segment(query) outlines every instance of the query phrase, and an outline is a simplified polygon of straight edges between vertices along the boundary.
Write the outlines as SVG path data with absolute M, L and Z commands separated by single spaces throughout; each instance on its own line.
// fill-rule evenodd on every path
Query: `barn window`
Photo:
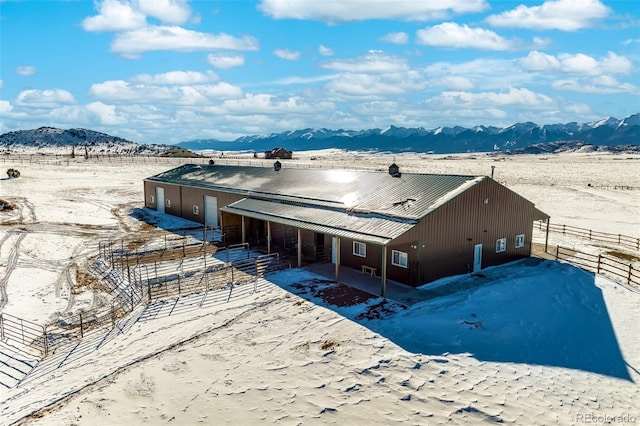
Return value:
M 166 207 L 169 208 L 171 207 L 171 203 L 170 199 L 166 199 L 165 202 Z
M 392 265 L 401 267 L 406 268 L 408 267 L 408 257 L 407 253 L 399 251 L 393 250 L 392 251 Z
M 501 238 L 496 241 L 496 253 L 498 253 L 506 251 L 506 245 L 507 239 L 505 238 Z
M 154 195 L 149 195 L 149 202 L 151 203 L 155 203 L 155 199 Z
M 525 243 L 525 238 L 524 234 L 519 234 L 521 235 L 516 235 L 515 240 L 515 248 L 520 248 L 524 247 Z
M 199 215 L 199 207 L 197 205 L 193 205 L 192 211 L 193 213 L 193 215 Z
M 366 245 L 367 244 L 355 241 L 353 243 L 353 254 L 357 256 L 364 257 L 366 257 Z

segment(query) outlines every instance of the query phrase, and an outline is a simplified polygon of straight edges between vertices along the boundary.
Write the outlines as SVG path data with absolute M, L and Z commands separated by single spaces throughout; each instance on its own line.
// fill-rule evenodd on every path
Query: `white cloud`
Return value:
M 71 93 L 65 90 L 59 89 L 54 89 L 52 90 L 25 90 L 19 93 L 16 99 L 16 104 L 20 106 L 25 106 L 49 108 L 62 104 L 71 104 L 75 103 L 75 99 Z
M 146 26 L 146 18 L 144 14 L 134 9 L 130 3 L 126 1 L 112 0 L 105 0 L 101 3 L 96 3 L 99 14 L 95 16 L 89 17 L 82 21 L 82 27 L 87 31 L 96 32 L 119 31 L 131 30 L 140 28 Z
M 552 88 L 559 91 L 567 91 L 591 94 L 610 94 L 621 93 L 640 94 L 640 88 L 628 83 L 622 83 L 610 76 L 603 75 L 584 81 L 573 80 L 567 79 L 554 81 L 552 84 Z
M 472 90 L 475 86 L 473 82 L 466 77 L 458 76 L 445 76 L 431 80 L 431 84 L 444 87 L 449 90 L 460 91 Z
M 531 7 L 520 5 L 514 9 L 497 15 L 492 15 L 487 18 L 487 22 L 497 27 L 524 28 L 542 30 L 549 30 L 553 29 L 565 31 L 575 31 L 590 27 L 596 22 L 607 17 L 611 10 L 598 0 L 549 0 L 540 5 Z
M 9 101 L 0 100 L 0 115 L 2 114 L 6 114 L 12 111 L 13 109 L 13 107 Z
M 315 114 L 321 111 L 334 109 L 334 103 L 323 101 L 311 104 L 306 102 L 301 97 L 291 97 L 280 99 L 274 96 L 266 94 L 247 94 L 244 98 L 228 100 L 223 103 L 221 108 L 226 111 L 243 115 L 258 114 L 280 114 L 284 113 L 307 114 Z
M 276 56 L 282 59 L 290 61 L 295 61 L 299 59 L 300 57 L 300 52 L 295 52 L 288 49 L 275 49 L 273 52 Z
M 137 0 L 135 3 L 141 12 L 149 16 L 152 16 L 160 20 L 164 23 L 173 24 L 183 24 L 187 22 L 190 17 L 192 12 L 186 1 L 188 0 Z
M 219 80 L 218 76 L 212 71 L 205 73 L 190 71 L 172 71 L 164 73 L 152 75 L 148 74 L 140 74 L 131 78 L 130 81 L 140 83 L 151 85 L 188 85 L 204 83 Z
M 88 94 L 101 101 L 140 104 L 147 102 L 156 102 L 171 105 L 207 105 L 219 100 L 241 96 L 242 92 L 238 87 L 222 82 L 212 85 L 164 86 L 141 84 L 133 84 L 120 80 L 115 80 L 92 85 Z
M 148 51 L 193 51 L 219 49 L 250 51 L 258 50 L 258 41 L 249 35 L 239 38 L 223 33 L 216 35 L 189 30 L 174 26 L 150 26 L 136 30 L 118 34 L 111 45 L 111 50 L 116 53 L 120 53 L 132 57 Z
M 100 124 L 107 125 L 118 125 L 126 123 L 127 121 L 125 117 L 117 114 L 115 105 L 108 105 L 101 102 L 94 102 L 86 105 L 86 110 L 96 116 L 99 120 Z
M 544 72 L 559 71 L 565 73 L 583 75 L 614 74 L 621 74 L 628 75 L 632 73 L 634 68 L 633 63 L 624 56 L 620 56 L 612 52 L 608 52 L 607 55 L 599 60 L 590 56 L 581 53 L 575 54 L 562 54 L 555 56 L 536 51 L 531 51 L 526 58 L 519 59 L 518 64 L 524 69 L 530 71 L 539 71 Z
M 320 45 L 318 48 L 318 52 L 323 56 L 333 56 L 334 54 L 334 50 L 330 48 L 323 46 L 325 45 Z
M 386 54 L 379 51 L 371 51 L 366 54 L 356 58 L 328 61 L 321 65 L 323 68 L 336 71 L 358 73 L 395 73 L 405 71 L 409 69 L 409 65 L 406 59 L 401 57 Z
M 218 69 L 227 69 L 244 65 L 245 61 L 245 57 L 241 55 L 221 54 L 209 54 L 207 57 L 207 62 L 214 67 Z
M 420 44 L 440 47 L 461 48 L 475 48 L 487 50 L 510 50 L 516 47 L 516 43 L 500 36 L 492 31 L 481 28 L 471 28 L 466 25 L 462 25 L 452 22 L 448 22 L 437 25 L 416 31 L 417 41 Z
M 490 90 L 501 89 L 512 86 L 517 87 L 526 86 L 539 77 L 534 74 L 522 70 L 516 66 L 516 61 L 508 59 L 496 59 L 482 58 L 460 63 L 444 62 L 436 62 L 424 68 L 425 74 L 430 78 L 434 79 L 439 77 L 454 76 L 463 76 L 472 82 L 478 89 L 485 90 Z
M 284 85 L 307 84 L 312 84 L 320 82 L 329 81 L 334 79 L 338 77 L 337 73 L 331 75 L 324 75 L 316 77 L 301 77 L 297 76 L 287 77 L 273 81 L 268 82 L 264 84 Z
M 26 76 L 34 75 L 37 71 L 36 67 L 32 66 L 18 66 L 15 71 L 17 75 Z
M 486 92 L 474 93 L 463 91 L 446 91 L 432 98 L 427 102 L 445 106 L 456 106 L 466 108 L 483 109 L 489 107 L 497 108 L 502 107 L 522 107 L 526 109 L 534 109 L 554 105 L 554 101 L 549 97 L 543 94 L 536 93 L 526 88 L 518 88 L 510 87 L 507 91 L 497 92 Z
M 395 44 L 406 44 L 409 42 L 409 38 L 407 33 L 403 32 L 391 32 L 381 37 L 380 40 Z
M 276 19 L 305 19 L 329 22 L 339 22 L 358 21 L 374 19 L 392 19 L 410 21 L 423 21 L 439 19 L 443 19 L 454 14 L 473 13 L 481 12 L 489 7 L 485 0 L 449 0 L 427 1 L 405 0 L 332 0 L 316 1 L 284 0 L 262 0 L 258 7 L 266 14 Z
M 422 75 L 415 71 L 405 71 L 403 72 L 379 73 L 368 74 L 358 73 L 343 73 L 332 80 L 325 86 L 325 90 L 329 99 L 343 100 L 360 100 L 364 99 L 381 100 L 388 96 L 397 96 L 402 94 L 419 92 L 427 86 Z
M 561 67 L 561 63 L 555 56 L 546 54 L 542 52 L 537 51 L 533 51 L 528 54 L 528 56 L 519 60 L 518 63 L 523 69 L 530 71 L 543 71 L 556 70 Z

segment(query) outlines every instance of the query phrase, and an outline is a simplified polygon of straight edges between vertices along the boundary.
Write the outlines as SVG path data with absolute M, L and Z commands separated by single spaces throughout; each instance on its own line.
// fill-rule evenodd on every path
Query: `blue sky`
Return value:
M 640 7 L 636 1 L 567 0 L 531 1 L 458 0 L 266 0 L 256 1 L 120 0 L 0 1 L 0 133 L 43 126 L 89 128 L 143 143 L 170 143 L 199 138 L 233 139 L 239 136 L 309 128 L 356 129 L 394 126 L 436 128 L 441 126 L 508 125 L 524 120 L 542 124 L 593 121 L 609 116 L 622 118 L 640 111 Z

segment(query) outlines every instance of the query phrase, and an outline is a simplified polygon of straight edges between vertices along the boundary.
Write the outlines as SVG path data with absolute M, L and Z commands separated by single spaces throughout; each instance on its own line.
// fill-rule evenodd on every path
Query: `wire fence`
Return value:
M 557 225 L 549 222 L 549 231 L 565 235 L 574 236 L 592 241 L 616 245 L 622 247 L 628 248 L 633 250 L 640 251 L 640 237 L 635 237 L 622 234 L 618 234 L 595 231 L 590 229 L 577 227 L 568 225 Z M 538 229 L 545 230 L 547 225 L 544 221 L 538 221 Z
M 86 157 L 78 155 L 74 158 L 66 154 L 12 154 L 0 156 L 2 162 L 13 166 L 20 165 L 51 165 L 68 166 L 74 164 L 92 163 L 135 164 L 165 164 L 169 166 L 177 166 L 190 163 L 195 164 L 212 164 L 257 167 L 273 167 L 275 159 L 256 158 L 251 154 L 237 155 L 185 157 L 176 157 L 153 155 L 92 154 Z M 336 162 L 319 161 L 306 159 L 295 159 L 279 160 L 283 168 L 313 169 L 318 168 L 344 168 L 344 165 Z M 352 163 L 349 168 L 355 170 L 379 170 L 379 167 L 359 165 Z

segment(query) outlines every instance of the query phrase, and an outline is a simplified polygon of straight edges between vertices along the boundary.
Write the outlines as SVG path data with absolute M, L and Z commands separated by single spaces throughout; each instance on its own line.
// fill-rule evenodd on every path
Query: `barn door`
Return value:
M 205 223 L 207 227 L 212 228 L 218 228 L 218 213 L 217 198 L 212 196 L 205 196 L 204 199 L 205 219 Z
M 482 268 L 482 248 L 483 248 L 482 244 L 476 244 L 474 247 L 474 256 L 473 271 L 474 273 L 479 272 Z
M 164 192 L 164 188 L 160 187 L 156 187 L 156 210 L 161 213 L 165 213 L 165 203 Z

